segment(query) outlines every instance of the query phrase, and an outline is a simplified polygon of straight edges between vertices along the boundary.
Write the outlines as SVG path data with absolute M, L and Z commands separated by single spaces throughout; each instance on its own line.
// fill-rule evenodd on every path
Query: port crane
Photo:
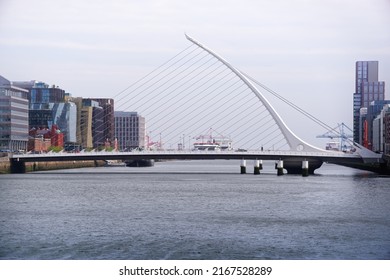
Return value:
M 346 151 L 351 147 L 350 143 L 348 146 L 346 142 L 351 142 L 351 140 L 348 140 L 353 138 L 353 135 L 348 133 L 353 133 L 351 129 L 346 125 L 344 123 L 340 123 L 342 124 L 339 124 L 334 128 L 323 134 L 317 136 L 317 138 L 329 138 L 333 140 L 334 138 L 340 139 L 339 145 L 341 145 L 339 147 L 335 147 L 328 143 L 326 147 L 327 150 L 335 149 L 345 151 Z

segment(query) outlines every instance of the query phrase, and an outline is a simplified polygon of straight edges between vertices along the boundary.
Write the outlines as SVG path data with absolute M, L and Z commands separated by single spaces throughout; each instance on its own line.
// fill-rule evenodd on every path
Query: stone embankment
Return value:
M 98 167 L 106 165 L 105 161 L 59 161 L 57 162 L 30 162 L 26 163 L 26 172 L 42 171 L 49 170 L 68 169 L 75 168 L 94 167 Z M 10 163 L 8 157 L 0 157 L 0 174 L 5 174 L 10 173 Z

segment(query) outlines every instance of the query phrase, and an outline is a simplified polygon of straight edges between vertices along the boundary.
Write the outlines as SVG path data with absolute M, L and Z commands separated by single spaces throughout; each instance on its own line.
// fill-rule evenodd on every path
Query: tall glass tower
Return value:
M 355 71 L 355 87 L 353 111 L 353 115 L 354 123 L 353 127 L 354 131 L 354 141 L 367 147 L 371 146 L 370 145 L 368 137 L 370 131 L 367 131 L 368 125 L 363 115 L 360 114 L 365 110 L 360 110 L 363 108 L 368 108 L 371 102 L 374 101 L 384 100 L 385 96 L 385 82 L 381 81 L 378 81 L 378 61 L 357 61 Z

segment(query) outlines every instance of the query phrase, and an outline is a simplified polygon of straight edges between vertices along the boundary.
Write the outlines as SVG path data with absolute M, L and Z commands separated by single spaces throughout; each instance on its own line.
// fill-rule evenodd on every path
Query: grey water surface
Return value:
M 0 175 L 0 259 L 213 259 L 390 259 L 390 177 L 379 176 L 372 173 L 326 164 L 317 171 L 317 175 L 306 177 L 294 175 L 277 176 L 272 162 L 267 163 L 261 175 L 250 174 L 252 168 L 248 161 L 248 174 L 239 174 L 240 161 L 182 161 L 158 162 L 152 168 L 107 167 L 61 170 L 23 174 Z

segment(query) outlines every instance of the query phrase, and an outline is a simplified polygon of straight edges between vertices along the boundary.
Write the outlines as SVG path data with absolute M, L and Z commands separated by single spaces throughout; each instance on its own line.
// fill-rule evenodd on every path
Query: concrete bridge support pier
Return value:
M 240 168 L 241 172 L 241 174 L 246 174 L 246 160 L 242 159 L 241 162 Z
M 306 177 L 309 176 L 309 162 L 307 160 L 303 160 L 305 161 L 302 161 L 302 176 Z
M 255 175 L 260 174 L 260 161 L 256 159 L 255 161 L 254 159 L 254 173 Z
M 303 163 L 302 159 L 284 159 L 284 167 L 287 171 L 288 174 L 303 174 Z M 320 168 L 323 163 L 320 159 L 312 159 L 308 160 L 304 159 L 308 162 L 307 164 L 308 174 L 313 174 L 316 169 Z
M 284 174 L 283 171 L 283 160 L 279 160 L 277 163 L 277 175 L 280 176 Z
M 26 166 L 24 161 L 20 161 L 17 159 L 10 159 L 10 173 L 14 174 L 17 173 L 26 173 Z

